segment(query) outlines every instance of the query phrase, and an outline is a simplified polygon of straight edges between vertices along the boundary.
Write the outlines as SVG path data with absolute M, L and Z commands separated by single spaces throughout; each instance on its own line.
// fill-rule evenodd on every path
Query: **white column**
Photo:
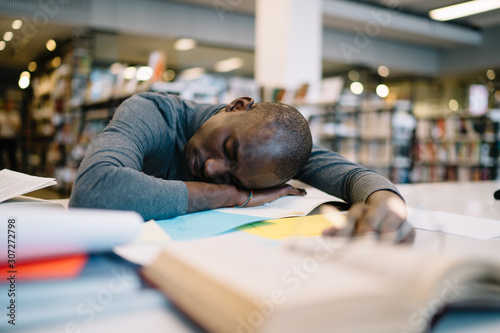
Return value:
M 319 92 L 322 73 L 322 0 L 256 0 L 256 7 L 255 77 L 258 84 L 266 89 L 276 88 L 295 89 L 308 82 L 309 86 L 308 97 L 314 98 Z

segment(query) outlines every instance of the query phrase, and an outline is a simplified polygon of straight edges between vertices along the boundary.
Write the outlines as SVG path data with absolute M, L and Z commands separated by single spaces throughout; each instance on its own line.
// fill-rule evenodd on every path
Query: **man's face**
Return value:
M 191 173 L 196 176 L 206 181 L 222 184 L 233 184 L 243 188 L 255 189 L 272 187 L 284 183 L 277 176 L 272 173 L 273 166 L 271 161 L 280 144 L 273 144 L 277 138 L 277 129 L 256 127 L 248 123 L 248 118 L 244 116 L 245 111 L 234 111 L 232 112 L 221 112 L 215 115 L 205 122 L 188 142 L 184 150 L 185 158 Z

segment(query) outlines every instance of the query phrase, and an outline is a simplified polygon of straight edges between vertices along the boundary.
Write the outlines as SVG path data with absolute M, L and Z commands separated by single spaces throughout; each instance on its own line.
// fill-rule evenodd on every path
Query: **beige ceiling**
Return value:
M 425 17 L 430 10 L 463 2 L 465 0 L 400 0 L 403 10 L 409 12 L 419 14 Z M 455 20 L 456 23 L 462 23 L 481 28 L 485 28 L 500 24 L 500 9 L 496 9 L 491 11 L 470 16 L 459 20 Z M 365 0 L 360 2 L 375 4 L 383 6 L 387 6 L 394 2 L 394 0 Z
M 164 51 L 167 56 L 167 66 L 175 70 L 181 70 L 194 67 L 203 67 L 209 72 L 213 71 L 214 65 L 217 61 L 223 60 L 233 57 L 242 57 L 244 64 L 242 68 L 232 71 L 231 75 L 253 76 L 254 68 L 254 53 L 250 50 L 235 49 L 216 47 L 209 45 L 198 45 L 195 49 L 184 51 L 176 51 L 173 46 L 174 40 L 166 38 L 152 37 L 119 33 L 113 34 L 97 33 L 113 40 L 114 51 L 110 52 L 108 43 L 105 48 L 98 45 L 94 51 L 94 57 L 98 63 L 103 65 L 118 61 L 129 64 L 138 65 L 144 65 L 148 63 L 150 53 L 157 50 Z M 8 42 L 6 49 L 0 52 L 0 68 L 16 69 L 21 71 L 26 69 L 30 61 L 43 59 L 47 62 L 52 59 L 51 53 L 46 49 L 45 44 L 48 39 L 53 39 L 59 42 L 63 42 L 78 34 L 82 34 L 82 27 L 69 28 L 52 24 L 48 24 L 38 29 L 32 37 L 23 41 L 21 37 L 11 26 L 13 19 L 0 16 L 0 35 L 5 31 L 14 31 L 15 37 L 12 42 Z M 345 69 L 347 66 L 330 62 L 324 62 L 324 72 L 329 73 Z
M 354 2 L 364 3 L 383 7 L 394 6 L 395 3 L 401 6 L 397 8 L 404 12 L 413 13 L 422 16 L 426 16 L 430 10 L 463 2 L 466 0 L 400 0 L 396 1 L 392 0 L 350 0 Z M 500 9 L 474 15 L 463 19 L 457 20 L 457 23 L 470 25 L 482 28 L 500 24 Z M 254 14 L 256 0 L 240 0 L 227 3 L 236 3 L 231 8 L 239 12 L 250 14 Z M 164 1 L 171 2 L 188 3 L 201 6 L 214 7 L 217 2 L 212 0 L 162 0 Z M 334 0 L 325 0 L 328 1 L 336 1 Z M 329 20 L 326 16 L 324 19 Z
M 24 35 L 18 30 L 13 30 L 11 26 L 13 19 L 11 18 L 0 17 L 0 40 L 6 30 L 14 32 L 14 36 L 12 41 L 6 43 L 6 48 L 0 52 L 0 67 L 7 68 L 15 68 L 17 69 L 26 68 L 29 62 L 38 58 L 48 55 L 49 53 L 45 46 L 47 40 L 54 39 L 60 41 L 66 40 L 72 36 L 72 29 L 52 24 L 45 25 L 44 27 L 34 29 L 32 33 Z
M 241 69 L 231 72 L 231 74 L 253 76 L 253 50 L 234 49 L 215 47 L 211 45 L 200 45 L 195 49 L 181 52 L 173 49 L 173 40 L 160 38 L 121 34 L 117 33 L 114 37 L 116 42 L 116 60 L 127 63 L 136 64 L 146 64 L 150 53 L 155 50 L 162 50 L 166 52 L 168 67 L 178 70 L 200 66 L 204 67 L 209 71 L 213 70 L 214 62 L 236 56 L 242 57 L 244 65 Z M 6 49 L 0 52 L 0 67 L 19 70 L 24 70 L 29 62 L 36 59 L 50 59 L 50 52 L 46 50 L 45 43 L 48 39 L 52 38 L 59 42 L 67 40 L 73 36 L 80 34 L 84 26 L 65 27 L 52 24 L 37 28 L 30 38 L 23 38 L 16 33 L 13 41 L 7 43 Z M 428 10 L 443 5 L 460 2 L 455 0 L 400 0 L 404 11 L 414 12 L 425 15 Z M 465 21 L 467 23 L 485 28 L 495 24 L 500 24 L 500 9 L 490 12 L 472 16 Z M 235 11 L 253 15 L 255 11 L 255 0 L 239 1 L 237 6 L 233 7 Z M 324 62 L 323 69 L 326 74 L 346 69 L 346 65 L 330 62 Z M 185 0 L 181 1 L 169 0 L 171 2 L 179 2 L 210 7 L 214 6 L 214 0 Z M 12 18 L 0 16 L 0 38 L 6 30 L 11 30 Z M 102 54 L 102 49 L 97 48 L 95 55 L 97 60 L 104 63 L 112 60 Z M 365 0 L 361 2 L 383 6 L 393 0 Z M 338 28 L 338 22 L 328 22 L 328 18 L 325 18 L 325 26 L 333 25 Z M 344 25 L 344 30 L 350 30 L 349 25 Z

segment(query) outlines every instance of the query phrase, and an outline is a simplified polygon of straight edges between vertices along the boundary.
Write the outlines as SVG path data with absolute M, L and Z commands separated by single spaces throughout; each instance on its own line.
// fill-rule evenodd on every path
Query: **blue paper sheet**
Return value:
M 157 220 L 156 223 L 174 240 L 187 240 L 208 237 L 223 233 L 243 225 L 250 223 L 270 219 L 262 217 L 243 215 L 219 212 L 215 211 L 205 211 L 184 215 L 169 219 Z

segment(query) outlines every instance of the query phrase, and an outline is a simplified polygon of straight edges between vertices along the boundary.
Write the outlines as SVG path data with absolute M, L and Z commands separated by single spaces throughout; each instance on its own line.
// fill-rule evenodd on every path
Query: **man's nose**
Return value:
M 229 183 L 230 179 L 224 179 L 229 177 L 229 163 L 221 159 L 207 159 L 205 163 L 204 172 L 205 172 L 205 176 L 217 182 L 224 183 Z

